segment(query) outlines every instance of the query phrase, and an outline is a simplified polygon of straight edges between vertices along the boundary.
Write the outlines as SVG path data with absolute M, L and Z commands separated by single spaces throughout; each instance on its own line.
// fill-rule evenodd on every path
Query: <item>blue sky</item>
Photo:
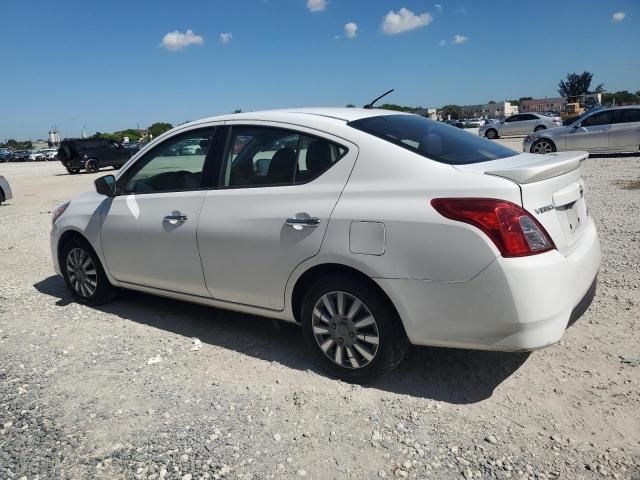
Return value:
M 89 133 L 149 125 L 156 120 L 177 123 L 231 111 L 298 106 L 343 106 L 349 103 L 360 105 L 390 88 L 397 89 L 389 101 L 400 104 L 439 106 L 450 103 L 467 104 L 527 96 L 556 96 L 557 82 L 569 72 L 594 71 L 594 83 L 603 82 L 608 90 L 640 90 L 640 2 L 636 0 L 544 0 L 535 2 L 512 0 L 475 1 L 469 0 L 222 0 L 144 1 L 122 0 L 2 0 L 0 36 L 0 140 L 44 137 L 52 124 L 57 124 L 65 136 L 79 136 L 85 124 Z

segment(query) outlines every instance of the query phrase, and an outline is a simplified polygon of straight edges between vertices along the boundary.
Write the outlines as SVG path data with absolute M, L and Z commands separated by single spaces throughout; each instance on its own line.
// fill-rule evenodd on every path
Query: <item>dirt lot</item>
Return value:
M 415 349 L 401 368 L 373 387 L 358 387 L 335 381 L 316 371 L 305 355 L 299 332 L 295 326 L 130 292 L 104 307 L 94 309 L 74 304 L 61 279 L 53 275 L 48 243 L 51 210 L 78 193 L 92 188 L 93 175 L 68 176 L 59 163 L 0 164 L 0 173 L 9 179 L 16 198 L 0 208 L 0 479 L 107 478 L 165 479 L 230 478 L 457 478 L 640 478 L 640 158 L 590 158 L 584 166 L 590 210 L 597 222 L 604 254 L 598 293 L 588 313 L 567 331 L 560 343 L 535 353 L 493 353 L 430 348 Z M 518 148 L 520 140 L 506 140 Z

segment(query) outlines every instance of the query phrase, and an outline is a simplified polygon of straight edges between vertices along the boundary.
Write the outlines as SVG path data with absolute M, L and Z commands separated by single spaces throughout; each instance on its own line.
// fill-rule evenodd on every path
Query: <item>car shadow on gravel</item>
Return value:
M 270 362 L 277 362 L 287 367 L 299 370 L 312 370 L 322 375 L 307 356 L 299 328 L 293 324 L 155 296 L 132 291 L 124 291 L 114 302 L 95 308 L 100 311 L 189 338 L 198 338 L 203 343 L 240 352 Z M 475 403 L 490 397 L 496 387 L 518 370 L 528 358 L 529 353 L 509 353 L 437 348 L 415 347 L 397 369 L 375 384 L 367 387 L 455 404 L 468 404 Z M 33 285 L 39 292 L 57 298 L 56 306 L 65 306 L 74 302 L 61 277 L 52 276 Z

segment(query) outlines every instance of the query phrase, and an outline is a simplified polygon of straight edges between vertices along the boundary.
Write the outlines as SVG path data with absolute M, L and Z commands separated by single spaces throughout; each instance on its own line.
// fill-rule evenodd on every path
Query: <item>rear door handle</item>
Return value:
M 301 218 L 297 217 L 290 217 L 292 218 L 287 218 L 286 223 L 288 226 L 292 226 L 296 229 L 301 229 L 307 227 L 317 227 L 321 223 L 319 218 L 315 217 L 306 217 Z
M 171 214 L 173 215 L 168 215 L 163 218 L 163 222 L 170 223 L 168 224 L 175 225 L 182 224 L 188 220 L 188 216 L 179 214 Z

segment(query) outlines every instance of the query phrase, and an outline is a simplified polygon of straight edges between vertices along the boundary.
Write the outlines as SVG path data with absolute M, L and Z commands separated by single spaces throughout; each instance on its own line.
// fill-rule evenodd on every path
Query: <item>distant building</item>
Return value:
M 567 102 L 566 97 L 557 97 L 553 98 L 521 100 L 520 111 L 524 113 L 533 112 L 560 112 L 565 110 Z
M 465 118 L 490 118 L 507 117 L 519 113 L 518 106 L 513 105 L 509 102 L 503 101 L 505 102 L 500 102 L 476 105 L 461 106 L 461 116 Z
M 434 120 L 438 119 L 437 118 L 437 110 L 434 108 L 428 108 L 424 109 L 418 109 L 411 112 L 411 113 L 425 117 Z

